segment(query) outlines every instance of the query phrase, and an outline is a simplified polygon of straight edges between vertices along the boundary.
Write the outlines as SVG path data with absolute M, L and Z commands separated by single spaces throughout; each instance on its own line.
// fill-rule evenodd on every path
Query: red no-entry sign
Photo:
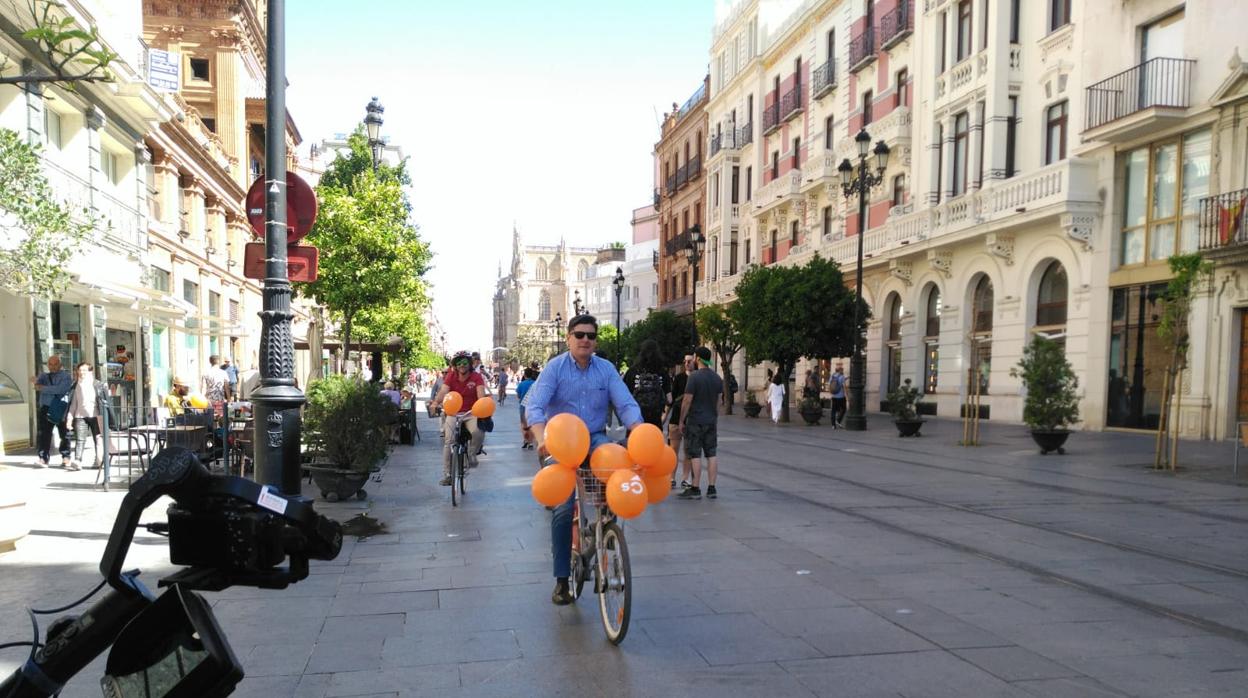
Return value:
M 317 247 L 308 245 L 289 245 L 287 249 L 287 268 L 289 280 L 293 282 L 311 282 L 316 280 L 319 260 L 319 251 Z M 243 268 L 245 278 L 265 279 L 265 243 L 261 242 L 246 243 Z
M 307 235 L 316 219 L 317 211 L 317 198 L 311 186 L 294 172 L 286 171 L 287 194 L 287 207 L 288 243 L 292 245 Z M 249 188 L 245 201 L 248 219 L 253 231 L 262 239 L 265 235 L 265 203 L 266 197 L 265 176 L 261 175 Z

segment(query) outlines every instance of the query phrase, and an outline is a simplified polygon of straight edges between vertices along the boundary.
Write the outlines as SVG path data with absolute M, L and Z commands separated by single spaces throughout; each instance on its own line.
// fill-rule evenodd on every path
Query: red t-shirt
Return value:
M 464 400 L 460 411 L 468 411 L 478 398 L 477 392 L 478 387 L 487 385 L 482 376 L 476 372 L 469 372 L 462 381 L 457 370 L 453 369 L 444 376 L 444 384 L 452 391 L 458 392 Z

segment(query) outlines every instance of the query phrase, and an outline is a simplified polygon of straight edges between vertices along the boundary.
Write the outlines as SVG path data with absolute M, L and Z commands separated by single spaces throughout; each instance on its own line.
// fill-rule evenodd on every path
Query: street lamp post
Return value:
M 585 307 L 580 296 L 580 291 L 578 288 L 575 292 L 574 301 L 574 315 L 582 315 L 585 311 Z
M 560 332 L 563 322 L 561 313 L 557 313 L 554 320 L 552 322 L 553 337 L 552 344 L 552 356 L 558 355 L 559 351 L 559 340 Z
M 621 321 L 622 310 L 621 297 L 625 282 L 623 271 L 618 265 L 612 282 L 614 289 L 616 304 L 615 324 L 616 332 L 615 347 L 616 365 L 618 369 L 623 359 L 620 355 L 620 335 L 622 334 Z
M 380 137 L 380 129 L 384 120 L 382 116 L 384 108 L 375 95 L 366 107 L 366 114 L 364 121 L 367 133 L 368 141 L 372 156 L 373 171 L 377 171 L 382 155 L 384 144 Z
M 692 296 L 691 300 L 692 336 L 692 342 L 695 347 L 700 343 L 696 323 L 696 293 L 698 274 L 698 265 L 705 242 L 705 238 L 700 229 L 700 225 L 695 225 L 689 229 L 689 238 L 686 248 L 689 260 L 692 266 Z
M 845 423 L 847 430 L 866 430 L 864 383 L 866 367 L 863 349 L 863 334 L 860 330 L 863 277 L 863 252 L 866 229 L 867 197 L 871 189 L 881 183 L 888 161 L 889 149 L 883 141 L 878 141 L 874 149 L 870 149 L 870 135 L 863 128 L 855 137 L 858 153 L 857 167 L 847 158 L 838 166 L 843 194 L 847 199 L 856 194 L 858 198 L 858 216 L 856 286 L 853 322 L 854 342 L 851 360 L 850 397 Z M 875 172 L 871 173 L 868 163 L 868 154 L 874 154 Z

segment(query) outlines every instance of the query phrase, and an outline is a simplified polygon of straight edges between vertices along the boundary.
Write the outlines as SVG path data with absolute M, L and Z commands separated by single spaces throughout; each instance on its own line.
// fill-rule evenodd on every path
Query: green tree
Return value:
M 618 366 L 620 357 L 616 354 L 617 339 L 620 333 L 614 325 L 604 323 L 599 326 L 596 354 Z
M 635 357 L 642 342 L 647 339 L 655 339 L 665 360 L 670 365 L 675 365 L 691 348 L 693 325 L 690 316 L 679 316 L 672 312 L 660 310 L 651 312 L 647 317 L 629 326 L 621 334 L 621 353 L 627 358 Z
M 1172 276 L 1162 296 L 1162 313 L 1158 328 L 1158 334 L 1170 351 L 1170 360 L 1166 369 L 1155 454 L 1155 468 L 1167 466 L 1171 469 L 1177 468 L 1179 420 L 1174 416 L 1174 397 L 1178 392 L 1178 385 L 1182 372 L 1187 368 L 1190 343 L 1190 315 L 1194 298 L 1212 277 L 1214 265 L 1197 253 L 1170 256 L 1168 263 Z M 1173 422 L 1174 436 L 1168 434 L 1168 427 Z
M 27 17 L 16 17 L 17 23 L 31 26 L 20 34 L 40 59 L 33 72 L 16 75 L 3 75 L 14 64 L 21 65 L 21 60 L 0 53 L 0 84 L 58 83 L 71 90 L 77 82 L 110 82 L 114 77 L 108 66 L 118 57 L 102 45 L 96 25 L 82 29 L 68 12 L 64 3 L 57 0 L 29 0 L 26 7 Z
M 16 295 L 27 295 L 40 298 L 54 298 L 63 293 L 71 278 L 65 266 L 84 240 L 90 236 L 94 225 L 87 210 L 82 211 L 81 222 L 76 221 L 69 208 L 59 203 L 42 172 L 38 146 L 27 145 L 18 133 L 0 127 L 0 287 Z
M 516 340 L 509 346 L 505 356 L 505 362 L 517 361 L 521 366 L 526 367 L 535 363 L 541 365 L 551 353 L 552 343 L 550 331 L 544 326 L 521 325 L 518 329 Z
M 318 277 L 314 282 L 295 285 L 299 292 L 326 306 L 341 325 L 344 349 L 349 352 L 356 325 L 360 325 L 360 335 L 379 342 L 396 333 L 408 343 L 408 357 L 420 355 L 430 344 L 420 316 L 428 300 L 423 277 L 430 267 L 431 253 L 426 243 L 421 240 L 418 228 L 409 220 L 410 206 L 402 187 L 408 181 L 404 164 L 373 169 L 366 138 L 359 129 L 348 140 L 349 149 L 328 167 L 318 186 L 319 215 L 307 240 L 321 249 Z
M 727 379 L 731 372 L 732 361 L 741 348 L 741 334 L 730 312 L 730 307 L 723 304 L 710 304 L 699 307 L 696 314 L 699 336 L 719 355 L 722 374 L 724 378 L 725 414 L 732 414 L 732 404 L 729 400 L 728 385 Z
M 737 301 L 729 308 L 729 314 L 739 328 L 742 346 L 751 359 L 768 360 L 777 364 L 777 370 L 785 382 L 786 394 L 790 394 L 789 385 L 796 363 L 802 357 L 827 358 L 852 354 L 854 296 L 844 284 L 838 265 L 817 255 L 802 267 L 774 265 L 762 267 L 754 266 L 746 271 L 737 287 Z M 863 330 L 870 315 L 869 308 L 862 304 L 858 332 Z M 783 421 L 789 420 L 789 407 L 786 399 L 782 413 Z

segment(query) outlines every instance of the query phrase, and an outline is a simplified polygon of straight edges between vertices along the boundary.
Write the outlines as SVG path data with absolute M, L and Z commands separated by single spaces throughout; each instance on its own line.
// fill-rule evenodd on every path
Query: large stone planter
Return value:
M 341 469 L 328 466 L 303 466 L 310 473 L 315 484 L 320 491 L 323 498 L 330 502 L 334 502 L 354 496 L 361 500 L 367 498 L 367 492 L 362 488 L 372 473 L 346 469 Z
M 822 409 L 801 409 L 800 414 L 807 425 L 813 426 L 819 424 L 822 417 Z
M 758 403 L 745 403 L 742 407 L 747 418 L 757 418 L 761 411 L 762 405 Z
M 1070 435 L 1070 431 L 1065 429 L 1051 430 L 1033 430 L 1030 432 L 1033 439 L 1041 450 L 1041 455 L 1046 455 L 1051 452 L 1055 451 L 1059 454 L 1065 454 L 1064 445 Z
M 920 436 L 920 429 L 925 420 L 917 419 L 913 420 L 895 420 L 894 423 L 898 430 L 900 437 Z

